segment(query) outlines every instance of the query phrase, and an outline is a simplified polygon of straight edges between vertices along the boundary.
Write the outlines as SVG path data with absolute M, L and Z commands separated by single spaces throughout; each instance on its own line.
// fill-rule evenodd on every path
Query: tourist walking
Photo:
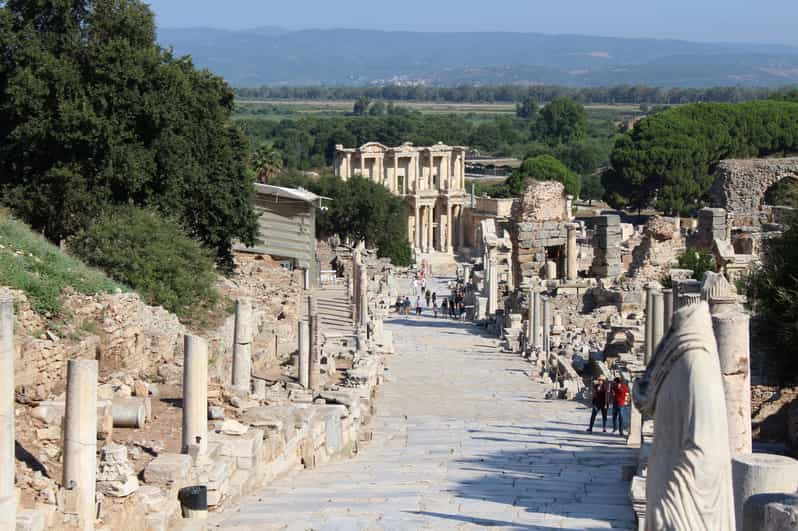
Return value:
M 428 307 L 430 306 L 431 294 L 430 290 L 428 288 L 425 293 L 426 306 Z
M 414 278 L 412 283 L 413 289 L 413 293 L 417 295 L 418 295 L 419 289 L 419 282 L 417 278 Z
M 437 318 L 438 316 L 438 307 L 437 303 L 433 303 L 433 307 L 432 305 L 433 310 L 434 318 Z
M 421 316 L 422 314 L 422 310 L 421 297 L 417 297 L 416 302 L 416 314 L 417 316 Z
M 404 303 L 404 312 L 406 318 L 407 316 L 408 318 L 410 309 L 411 303 L 409 297 L 405 296 Z
M 597 382 L 594 384 L 593 388 L 592 409 L 590 421 L 590 425 L 587 431 L 592 433 L 595 419 L 600 410 L 602 417 L 602 427 L 604 432 L 606 432 L 606 425 L 608 409 L 608 391 L 606 379 L 605 375 L 600 375 Z
M 444 319 L 445 318 L 448 312 L 448 302 L 446 298 L 444 298 L 441 304 L 441 311 L 443 315 Z
M 435 294 L 433 291 L 432 296 L 432 300 L 433 304 L 436 304 L 437 298 L 436 292 Z
M 616 377 L 611 387 L 611 400 L 613 408 L 612 413 L 613 434 L 617 429 L 620 436 L 624 437 L 624 422 L 623 409 L 625 408 L 629 393 L 629 388 L 620 377 Z

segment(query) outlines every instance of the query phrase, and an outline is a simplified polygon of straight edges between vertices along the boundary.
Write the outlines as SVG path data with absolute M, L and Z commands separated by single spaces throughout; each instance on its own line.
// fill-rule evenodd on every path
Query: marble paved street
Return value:
M 231 511 L 222 522 L 223 529 L 357 530 L 362 529 L 470 529 L 490 528 L 528 530 L 576 529 L 635 529 L 626 482 L 622 481 L 621 465 L 634 463 L 634 456 L 619 437 L 598 430 L 591 434 L 585 432 L 590 410 L 575 401 L 545 400 L 545 387 L 529 378 L 530 365 L 515 355 L 499 352 L 496 341 L 471 324 L 427 317 L 392 318 L 385 326 L 394 333 L 397 355 L 389 359 L 385 385 L 379 391 L 376 416 L 372 422 L 374 437 L 355 458 L 296 473 L 245 499 L 237 511 Z

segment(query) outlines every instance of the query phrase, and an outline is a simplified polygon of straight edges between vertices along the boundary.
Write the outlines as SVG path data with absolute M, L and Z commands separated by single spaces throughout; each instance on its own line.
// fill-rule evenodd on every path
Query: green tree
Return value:
M 779 238 L 768 240 L 764 243 L 764 248 L 762 264 L 752 274 L 745 285 L 748 297 L 763 329 L 759 337 L 764 345 L 768 346 L 777 372 L 785 381 L 798 376 L 798 306 L 795 302 L 798 298 L 798 230 L 794 226 Z
M 155 212 L 129 206 L 109 208 L 85 229 L 69 239 L 70 252 L 88 264 L 101 269 L 112 278 L 135 289 L 148 304 L 160 305 L 181 316 L 190 316 L 197 310 L 211 306 L 217 301 L 218 295 L 214 287 L 215 275 L 212 255 L 186 234 L 178 223 L 164 218 Z
M 521 168 L 508 178 L 506 184 L 512 195 L 517 196 L 521 195 L 530 180 L 545 181 L 559 181 L 565 186 L 565 193 L 575 197 L 579 197 L 581 186 L 579 176 L 572 171 L 555 158 L 549 155 L 541 155 L 530 159 L 525 160 Z
M 15 213 L 55 242 L 82 230 L 111 205 L 133 203 L 173 213 L 189 231 L 229 264 L 232 239 L 253 243 L 257 221 L 252 207 L 254 192 L 246 169 L 247 141 L 229 119 L 234 109 L 234 93 L 221 78 L 194 68 L 189 58 L 176 58 L 156 45 L 154 15 L 140 0 L 10 0 L 0 4 L 0 138 L 0 188 L 3 200 Z
M 532 120 L 537 117 L 538 109 L 538 104 L 537 99 L 533 96 L 529 96 L 520 103 L 516 104 L 516 117 L 527 120 Z
M 372 116 L 382 116 L 388 114 L 386 105 L 384 101 L 380 100 L 374 102 L 369 110 L 369 114 Z
M 685 269 L 693 270 L 692 278 L 696 280 L 703 281 L 704 277 L 707 272 L 717 272 L 717 266 L 714 258 L 712 254 L 704 251 L 687 251 L 678 256 L 678 263 L 680 268 Z
M 618 139 L 610 157 L 611 169 L 604 174 L 603 183 L 607 193 L 606 200 L 615 208 L 641 208 L 652 204 L 662 211 L 688 213 L 704 205 L 707 201 L 715 167 L 720 160 L 726 158 L 745 158 L 793 152 L 798 146 L 798 103 L 783 101 L 757 101 L 738 104 L 698 104 L 681 106 L 644 118 L 632 130 Z
M 583 175 L 581 182 L 582 183 L 581 190 L 581 197 L 588 200 L 591 205 L 593 200 L 600 200 L 605 196 L 605 191 L 602 185 L 600 174 Z
M 353 114 L 356 116 L 363 116 L 367 114 L 371 105 L 371 101 L 368 97 L 362 96 L 355 101 L 353 108 Z
M 283 168 L 283 162 L 282 155 L 272 145 L 264 144 L 254 153 L 251 164 L 256 176 L 257 182 L 267 184 L 270 180 L 279 175 Z
M 537 122 L 538 128 L 549 143 L 553 144 L 573 142 L 585 136 L 587 129 L 587 115 L 583 106 L 565 97 L 555 99 L 541 109 Z

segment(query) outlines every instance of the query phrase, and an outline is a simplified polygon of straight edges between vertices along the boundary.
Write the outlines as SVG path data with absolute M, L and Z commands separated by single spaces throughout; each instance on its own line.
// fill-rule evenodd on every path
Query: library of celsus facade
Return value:
M 466 202 L 465 181 L 465 148 L 448 146 L 441 143 L 428 147 L 417 147 L 408 142 L 393 148 L 374 142 L 369 142 L 359 148 L 349 149 L 337 144 L 334 164 L 335 175 L 345 180 L 355 176 L 361 176 L 382 184 L 395 195 L 405 198 L 409 206 L 408 227 L 408 238 L 417 254 L 437 252 L 451 253 L 464 245 L 464 207 Z

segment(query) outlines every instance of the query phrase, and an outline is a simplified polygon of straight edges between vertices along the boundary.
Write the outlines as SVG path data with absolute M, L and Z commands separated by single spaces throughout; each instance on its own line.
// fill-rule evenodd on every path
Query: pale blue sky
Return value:
M 439 31 L 510 31 L 556 33 L 572 33 L 626 37 L 672 38 L 701 41 L 742 41 L 798 45 L 798 0 L 405 0 L 150 0 L 161 27 L 210 27 L 226 29 L 239 29 L 260 26 L 280 26 L 292 29 L 319 28 L 368 28 L 392 30 Z

